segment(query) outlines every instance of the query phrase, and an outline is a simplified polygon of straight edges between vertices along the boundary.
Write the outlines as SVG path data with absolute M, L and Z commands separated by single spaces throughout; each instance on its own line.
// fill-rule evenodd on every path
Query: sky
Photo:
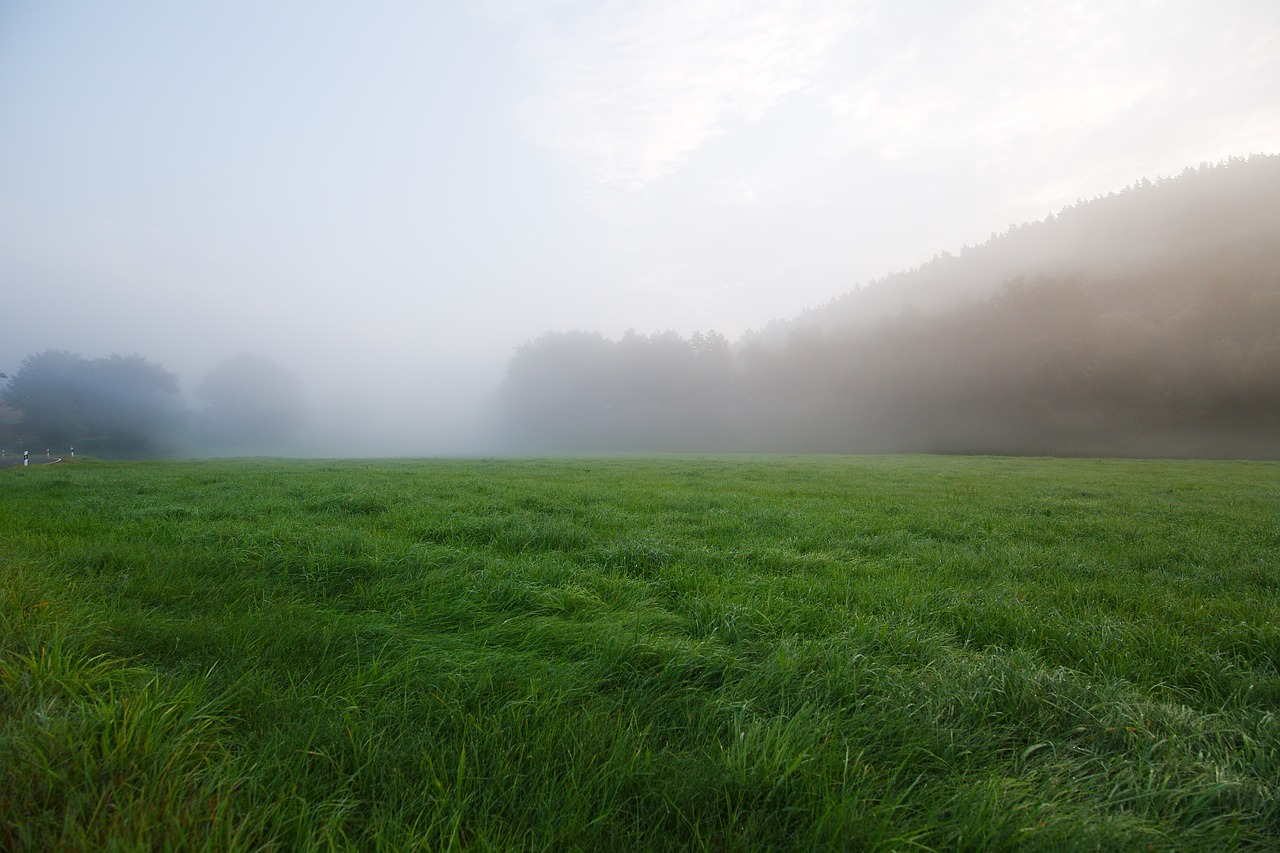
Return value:
M 720 332 L 733 339 L 883 276 L 1134 181 L 1233 156 L 1280 151 L 1280 3 L 1269 0 L 1079 2 L 790 0 L 369 2 L 0 0 L 0 370 L 12 374 L 26 354 L 57 348 L 95 357 L 137 352 L 177 373 L 188 393 L 213 366 L 242 351 L 267 356 L 301 376 L 326 427 L 313 440 L 346 455 L 466 451 L 475 413 L 496 387 L 513 349 L 549 330 Z

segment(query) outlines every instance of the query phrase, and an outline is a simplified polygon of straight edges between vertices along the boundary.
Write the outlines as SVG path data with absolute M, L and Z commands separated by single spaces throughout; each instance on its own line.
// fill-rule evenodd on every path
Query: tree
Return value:
M 93 454 L 134 458 L 164 454 L 175 445 L 183 420 L 177 377 L 139 355 L 121 356 L 115 355 L 90 361 L 71 352 L 51 350 L 26 357 L 0 396 L 0 401 L 22 413 L 21 428 L 26 437 L 37 445 L 62 448 L 74 444 Z
M 211 450 L 226 451 L 283 452 L 287 442 L 294 437 L 305 419 L 307 407 L 303 386 L 297 376 L 264 356 L 241 353 L 225 361 L 209 372 L 195 390 L 207 406 L 196 414 L 193 433 L 197 445 Z
M 717 332 L 697 333 L 687 340 L 671 330 L 646 336 L 629 329 L 616 343 L 595 332 L 549 333 L 519 348 L 509 364 L 502 392 L 505 427 L 512 445 L 521 449 L 664 450 L 695 450 L 724 445 L 732 429 L 734 360 L 727 340 Z
M 175 445 L 184 426 L 186 414 L 181 403 L 178 377 L 138 355 L 122 356 L 114 354 L 91 362 L 91 384 L 88 397 L 92 422 L 101 435 L 103 444 L 112 454 L 139 457 L 160 455 Z

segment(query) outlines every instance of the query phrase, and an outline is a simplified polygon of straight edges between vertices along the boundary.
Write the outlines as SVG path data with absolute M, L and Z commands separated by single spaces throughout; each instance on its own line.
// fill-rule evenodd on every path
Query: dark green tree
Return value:
M 31 444 L 61 449 L 72 445 L 98 455 L 133 458 L 162 455 L 175 448 L 184 420 L 177 377 L 139 355 L 109 357 L 89 360 L 68 351 L 51 350 L 26 357 L 1 394 L 0 401 L 22 413 L 21 430 Z

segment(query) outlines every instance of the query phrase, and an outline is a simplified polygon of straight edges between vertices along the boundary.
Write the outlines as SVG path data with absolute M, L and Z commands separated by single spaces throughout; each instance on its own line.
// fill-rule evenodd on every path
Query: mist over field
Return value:
M 215 3 L 0 0 L 0 850 L 267 850 L 1280 850 L 1280 3 L 1275 0 L 692 0 L 223 0 Z
M 516 353 L 502 392 L 509 439 L 532 450 L 917 452 L 1155 456 L 1272 457 L 1280 455 L 1280 187 L 1280 157 L 1239 159 L 1133 185 L 999 235 L 954 257 L 948 253 L 909 273 L 893 275 L 732 344 L 719 335 L 628 334 L 617 340 L 582 332 L 547 334 Z
M 1280 454 L 1277 167 L 1280 9 L 1269 3 L 1080 4 L 1052 10 L 993 0 L 964 7 L 924 2 L 521 4 L 495 1 L 468 7 L 229 3 L 200 8 L 9 2 L 0 12 L 0 299 L 7 323 L 0 341 L 0 448 L 78 447 L 102 455 L 376 456 L 667 450 L 900 451 L 1275 457 Z

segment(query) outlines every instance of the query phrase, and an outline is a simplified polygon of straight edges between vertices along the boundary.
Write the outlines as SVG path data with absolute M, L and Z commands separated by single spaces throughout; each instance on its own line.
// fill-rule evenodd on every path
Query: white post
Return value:
M 73 460 L 75 456 L 74 445 L 70 446 L 70 455 Z
M 29 465 L 29 451 L 25 450 L 23 452 L 23 463 L 24 467 Z

